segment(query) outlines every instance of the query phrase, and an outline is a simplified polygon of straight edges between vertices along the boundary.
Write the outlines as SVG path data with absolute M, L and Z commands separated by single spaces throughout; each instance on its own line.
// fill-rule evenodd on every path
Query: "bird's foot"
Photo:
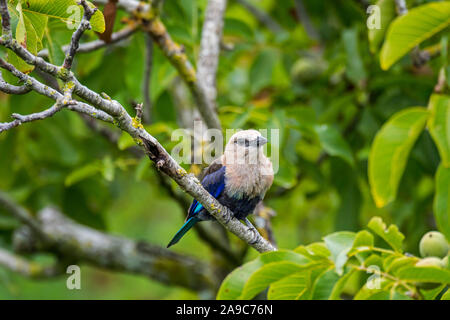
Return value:
M 244 221 L 247 226 L 253 234 L 252 240 L 248 243 L 251 245 L 253 245 L 257 243 L 259 239 L 260 235 L 256 228 L 255 228 L 247 218 L 244 218 Z

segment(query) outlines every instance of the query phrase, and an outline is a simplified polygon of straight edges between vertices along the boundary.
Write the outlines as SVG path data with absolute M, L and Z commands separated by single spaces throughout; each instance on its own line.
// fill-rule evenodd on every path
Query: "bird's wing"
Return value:
M 215 159 L 209 166 L 204 169 L 203 170 L 199 177 L 199 178 L 202 182 L 203 180 L 206 176 L 215 172 L 219 170 L 223 167 L 223 162 L 222 157 L 218 157 L 220 158 Z
M 205 169 L 203 176 L 202 185 L 213 197 L 218 198 L 223 191 L 225 187 L 225 166 L 222 165 L 221 162 L 216 160 L 209 167 Z M 194 199 L 189 209 L 187 219 L 191 218 L 191 217 L 196 215 L 204 206 Z

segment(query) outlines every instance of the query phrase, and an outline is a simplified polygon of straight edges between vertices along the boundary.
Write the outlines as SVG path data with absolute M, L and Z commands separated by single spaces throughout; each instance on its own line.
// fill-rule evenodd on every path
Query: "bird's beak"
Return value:
M 265 137 L 261 136 L 260 135 L 257 139 L 258 141 L 258 145 L 260 146 L 265 145 L 268 141 Z

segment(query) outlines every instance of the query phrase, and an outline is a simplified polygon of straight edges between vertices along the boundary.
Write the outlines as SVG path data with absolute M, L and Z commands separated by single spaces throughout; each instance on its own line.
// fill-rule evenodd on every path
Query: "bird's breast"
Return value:
M 265 193 L 270 186 L 273 180 L 273 175 L 267 175 L 265 169 L 258 165 L 253 166 L 249 165 L 242 166 L 236 165 L 231 166 L 227 166 L 225 173 L 225 193 L 229 196 L 236 199 L 245 198 L 263 197 Z

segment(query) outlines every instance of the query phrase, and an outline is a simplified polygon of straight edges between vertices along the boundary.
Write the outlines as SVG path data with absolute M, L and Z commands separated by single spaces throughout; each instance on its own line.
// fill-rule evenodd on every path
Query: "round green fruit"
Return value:
M 436 257 L 428 257 L 418 261 L 415 266 L 420 267 L 439 267 L 439 268 L 443 267 L 443 261 L 440 259 Z
M 430 231 L 423 236 L 421 240 L 419 245 L 420 253 L 422 257 L 436 257 L 441 258 L 445 257 L 448 253 L 448 243 L 445 237 L 442 233 L 435 231 Z
M 447 255 L 446 257 L 442 259 L 442 264 L 444 268 L 450 269 L 449 262 L 449 256 Z
M 300 83 L 304 83 L 316 80 L 324 73 L 327 67 L 325 62 L 318 58 L 304 57 L 296 61 L 292 67 L 291 71 L 291 75 L 293 79 L 299 81 Z

